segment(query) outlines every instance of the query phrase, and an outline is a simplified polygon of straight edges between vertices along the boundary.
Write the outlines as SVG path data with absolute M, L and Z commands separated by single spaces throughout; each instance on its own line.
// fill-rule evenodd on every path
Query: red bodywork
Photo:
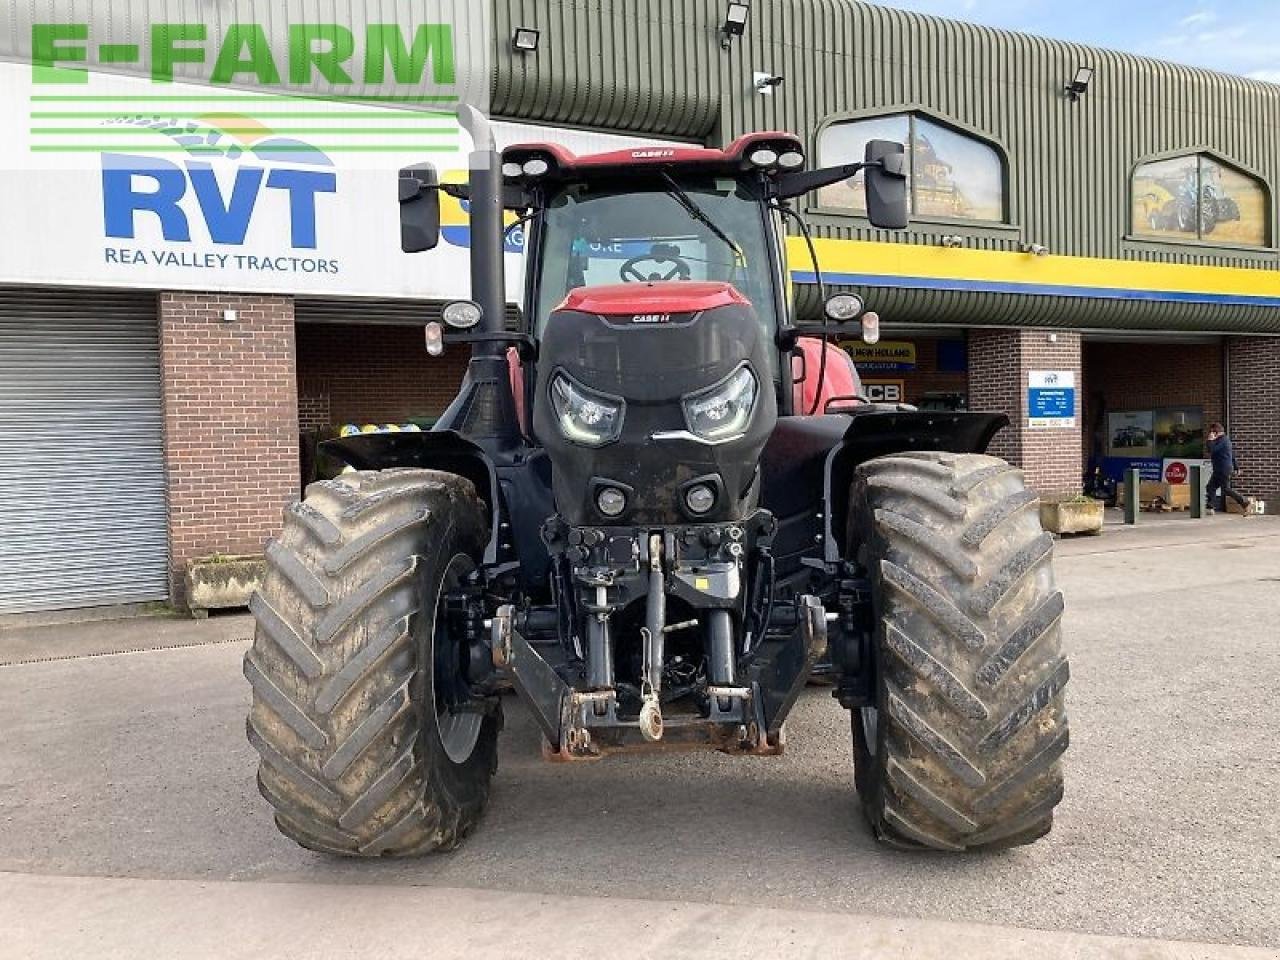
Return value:
M 629 314 L 651 314 L 692 313 L 729 305 L 750 306 L 750 301 L 728 282 L 707 282 L 669 281 L 671 282 L 627 283 L 580 288 L 571 291 L 557 310 L 571 310 L 605 316 L 617 316 Z

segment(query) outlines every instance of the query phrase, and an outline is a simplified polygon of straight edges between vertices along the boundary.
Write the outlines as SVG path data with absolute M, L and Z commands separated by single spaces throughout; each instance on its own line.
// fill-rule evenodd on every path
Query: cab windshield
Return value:
M 535 330 L 540 334 L 548 316 L 572 289 L 585 287 L 654 280 L 731 282 L 750 302 L 770 334 L 777 327 L 776 300 L 762 209 L 747 185 L 732 178 L 709 178 L 672 181 L 661 178 L 641 183 L 574 183 L 552 198 L 544 214 Z

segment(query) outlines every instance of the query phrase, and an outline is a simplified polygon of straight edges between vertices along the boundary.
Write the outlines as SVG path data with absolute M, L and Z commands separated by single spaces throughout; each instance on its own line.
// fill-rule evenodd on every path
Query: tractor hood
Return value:
M 733 286 L 723 283 L 666 282 L 576 289 L 547 320 L 540 345 L 534 431 L 552 458 L 557 509 L 574 525 L 670 524 L 741 519 L 754 509 L 758 495 L 759 456 L 776 422 L 775 345 L 749 303 Z M 613 517 L 600 511 L 599 494 L 607 486 L 624 492 L 627 506 Z M 714 505 L 700 515 L 689 508 L 687 493 L 699 483 L 714 490 Z

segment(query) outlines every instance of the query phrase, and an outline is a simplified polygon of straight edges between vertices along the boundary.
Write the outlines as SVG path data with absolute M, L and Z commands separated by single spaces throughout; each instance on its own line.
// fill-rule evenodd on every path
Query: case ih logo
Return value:
M 657 159 L 675 157 L 675 151 L 668 149 L 664 150 L 656 149 L 649 150 L 633 151 L 631 155 L 633 159 L 641 160 L 648 159 Z
M 632 319 L 632 323 L 639 324 L 662 324 L 669 323 L 672 318 L 671 314 L 660 314 L 652 313 L 634 315 Z

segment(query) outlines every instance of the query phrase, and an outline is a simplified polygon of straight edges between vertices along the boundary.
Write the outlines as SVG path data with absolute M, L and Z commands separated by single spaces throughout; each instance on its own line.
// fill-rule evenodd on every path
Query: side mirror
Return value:
M 399 194 L 401 237 L 401 248 L 406 253 L 416 253 L 430 251 L 439 244 L 441 216 L 438 175 L 433 165 L 424 163 L 401 170 L 399 174 Z
M 908 227 L 909 215 L 907 191 L 907 168 L 904 144 L 881 140 L 872 140 L 867 144 L 866 155 L 865 183 L 868 217 L 873 226 L 882 229 L 900 230 Z

